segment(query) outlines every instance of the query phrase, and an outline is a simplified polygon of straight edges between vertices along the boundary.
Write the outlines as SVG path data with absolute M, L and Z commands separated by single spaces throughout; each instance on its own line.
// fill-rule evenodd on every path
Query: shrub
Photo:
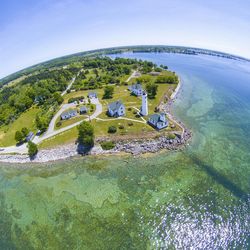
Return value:
M 56 127 L 60 127 L 62 124 L 62 122 L 60 121 L 56 123 Z
M 107 86 L 104 88 L 104 92 L 103 99 L 111 99 L 113 96 L 114 91 L 114 87 L 112 86 Z
M 72 103 L 76 101 L 77 102 L 79 103 L 79 100 L 84 99 L 84 96 L 78 96 L 80 97 L 75 97 L 69 98 L 68 103 Z
M 119 129 L 124 129 L 124 125 L 119 125 Z
M 176 135 L 175 137 L 175 134 L 171 133 L 167 135 L 167 138 L 170 139 L 175 139 Z
M 129 106 L 128 111 L 131 111 L 133 109 L 130 107 Z
M 133 122 L 128 122 L 128 126 L 133 126 Z
M 17 143 L 21 143 L 23 141 L 24 137 L 22 133 L 23 132 L 17 131 L 16 131 L 15 135 L 15 139 Z
M 136 112 L 134 109 L 133 114 L 137 114 L 137 110 Z
M 24 138 L 25 137 L 29 134 L 29 132 L 28 128 L 24 127 L 21 129 L 21 134 L 22 132 Z
M 114 126 L 110 126 L 108 129 L 108 133 L 116 133 L 117 132 L 117 128 Z
M 38 149 L 36 144 L 30 141 L 28 143 L 28 151 L 29 157 L 33 157 L 38 153 Z
M 111 141 L 104 141 L 106 142 L 102 142 L 101 145 L 102 149 L 105 150 L 109 150 L 114 148 L 115 146 L 115 144 Z

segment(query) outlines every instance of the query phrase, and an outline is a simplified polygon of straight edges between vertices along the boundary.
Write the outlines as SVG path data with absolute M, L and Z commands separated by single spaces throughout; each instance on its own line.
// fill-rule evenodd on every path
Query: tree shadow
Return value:
M 32 161 L 36 159 L 37 154 L 30 156 L 29 157 L 30 161 Z
M 87 147 L 79 143 L 77 145 L 77 153 L 81 155 L 88 155 L 92 147 Z
M 26 141 L 22 140 L 24 141 L 18 142 L 16 143 L 16 147 L 19 147 L 23 145 Z

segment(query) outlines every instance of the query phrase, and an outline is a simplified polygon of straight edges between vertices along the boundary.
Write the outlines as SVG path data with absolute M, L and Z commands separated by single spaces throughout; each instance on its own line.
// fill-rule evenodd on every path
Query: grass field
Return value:
M 95 112 L 96 106 L 97 105 L 91 104 L 90 106 L 89 104 L 83 105 L 81 104 L 76 107 L 78 108 L 74 108 L 78 111 L 78 115 L 67 120 L 62 120 L 60 119 L 62 118 L 58 117 L 55 124 L 55 130 L 62 128 L 75 123 L 79 121 L 83 120 L 89 117 L 89 115 L 93 114 Z M 88 112 L 85 114 L 81 115 L 79 114 L 79 110 L 81 106 L 86 106 L 88 108 Z M 91 105 L 93 106 L 93 110 L 91 112 L 90 107 Z M 64 112 L 71 110 L 73 109 L 71 108 L 65 111 Z M 57 126 L 60 121 L 61 125 L 59 126 Z
M 56 122 L 55 127 L 54 129 L 57 130 L 65 127 L 80 121 L 86 119 L 87 117 L 88 116 L 81 115 L 74 117 L 67 120 L 63 120 L 62 122 L 60 118 L 58 118 Z M 59 127 L 58 124 L 60 122 L 61 122 L 61 124 Z
M 27 127 L 30 131 L 35 132 L 37 131 L 35 124 L 35 119 L 36 115 L 40 110 L 40 109 L 36 107 L 32 107 L 34 108 L 31 108 L 22 114 L 21 115 L 20 117 L 11 124 L 9 126 L 5 126 L 0 128 L 0 146 L 4 147 L 9 146 L 15 145 L 16 143 L 15 138 L 15 134 L 17 130 L 21 130 L 23 127 Z
M 40 144 L 38 145 L 39 149 L 50 148 L 57 147 L 55 146 L 71 143 L 76 141 L 78 132 L 77 129 L 77 127 L 75 127 L 71 129 L 61 133 L 55 136 L 45 140 Z

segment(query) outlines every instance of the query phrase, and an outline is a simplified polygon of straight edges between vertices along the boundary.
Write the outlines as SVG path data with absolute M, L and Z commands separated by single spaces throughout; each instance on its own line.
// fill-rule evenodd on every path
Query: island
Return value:
M 80 57 L 73 57 L 64 61 L 57 60 L 52 64 L 43 64 L 2 85 L 0 92 L 0 161 L 9 162 L 43 162 L 57 160 L 79 155 L 92 154 L 90 155 L 125 153 L 136 155 L 143 153 L 154 153 L 163 149 L 174 150 L 184 147 L 191 136 L 191 132 L 171 114 L 171 107 L 181 87 L 181 81 L 175 72 L 169 71 L 167 65 L 157 65 L 149 61 L 121 58 L 113 59 L 107 55 L 91 54 Z

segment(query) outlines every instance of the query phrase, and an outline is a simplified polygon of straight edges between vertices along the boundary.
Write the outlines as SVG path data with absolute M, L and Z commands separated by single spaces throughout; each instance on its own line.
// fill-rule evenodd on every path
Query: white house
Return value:
M 133 94 L 137 96 L 141 96 L 143 93 L 143 89 L 141 84 L 139 83 L 138 83 L 131 85 L 129 88 L 129 89 L 131 92 Z
M 80 106 L 80 114 L 84 114 L 87 113 L 88 110 L 86 106 L 82 106 L 81 108 Z
M 76 116 L 77 115 L 77 111 L 75 110 L 68 110 L 70 111 L 66 111 L 61 114 L 61 120 L 66 120 L 71 118 L 72 117 Z
M 141 108 L 140 113 L 142 116 L 147 116 L 148 114 L 148 106 L 147 93 L 144 91 L 143 90 L 142 97 L 142 104 Z
M 168 125 L 168 121 L 165 114 L 163 113 L 156 113 L 158 114 L 154 114 L 149 117 L 148 122 L 150 125 L 159 130 L 167 127 Z
M 113 117 L 115 117 L 124 116 L 125 114 L 125 107 L 123 103 L 119 100 L 114 102 L 113 102 L 108 105 L 108 114 Z

